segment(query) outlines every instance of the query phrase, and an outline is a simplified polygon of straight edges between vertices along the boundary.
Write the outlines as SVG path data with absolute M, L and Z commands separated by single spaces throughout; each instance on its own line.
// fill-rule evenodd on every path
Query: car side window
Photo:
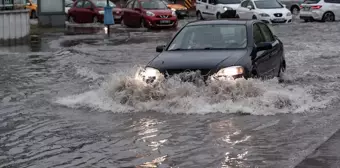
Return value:
M 260 23 L 262 24 L 258 24 L 261 30 L 263 35 L 266 42 L 271 42 L 275 41 L 275 38 L 274 38 L 272 33 L 270 29 L 264 24 Z
M 84 8 L 91 8 L 92 6 L 91 2 L 89 1 L 85 1 L 83 7 Z
M 75 7 L 80 8 L 84 7 L 83 6 L 83 1 L 77 1 Z
M 241 7 L 247 8 L 248 2 L 250 1 L 244 1 L 241 3 Z
M 211 4 L 215 4 L 215 0 L 208 0 L 208 3 Z
M 337 1 L 335 0 L 324 0 L 324 2 L 329 3 L 337 3 Z
M 259 24 L 254 24 L 253 27 L 253 34 L 254 42 L 256 45 L 262 42 L 265 42 L 265 40 L 262 34 L 259 26 L 257 25 Z
M 248 2 L 247 6 L 251 6 L 254 10 L 255 7 L 252 1 L 248 1 Z
M 202 0 L 203 3 L 207 3 L 207 0 Z
M 140 8 L 140 3 L 137 1 L 135 1 L 134 5 L 133 3 L 133 8 Z
M 126 8 L 128 8 L 132 9 L 133 7 L 134 1 L 129 1 L 126 6 Z

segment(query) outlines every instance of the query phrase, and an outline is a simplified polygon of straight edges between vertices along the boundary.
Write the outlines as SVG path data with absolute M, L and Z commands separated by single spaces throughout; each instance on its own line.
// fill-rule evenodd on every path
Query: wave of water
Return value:
M 155 86 L 147 86 L 133 78 L 133 72 L 118 72 L 112 74 L 109 80 L 103 83 L 99 89 L 90 91 L 76 95 L 66 97 L 58 98 L 57 103 L 74 108 L 86 106 L 94 108 L 116 112 L 130 112 L 155 111 L 169 113 L 186 113 L 203 114 L 216 112 L 229 113 L 237 113 L 259 115 L 272 115 L 280 113 L 299 113 L 313 110 L 323 108 L 332 100 L 332 97 L 322 97 L 313 95 L 313 86 L 301 86 L 291 84 L 293 79 L 287 78 L 288 82 L 280 84 L 274 79 L 264 81 L 257 79 L 242 79 L 226 82 L 227 81 L 214 82 L 207 85 L 202 85 L 189 82 L 183 82 L 177 77 L 173 77 Z

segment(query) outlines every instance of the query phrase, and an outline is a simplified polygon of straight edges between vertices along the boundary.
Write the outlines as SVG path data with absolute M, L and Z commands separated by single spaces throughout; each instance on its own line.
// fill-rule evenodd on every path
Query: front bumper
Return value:
M 175 12 L 177 16 L 182 16 L 180 17 L 189 16 L 189 14 L 188 10 L 176 10 Z
M 221 18 L 236 18 L 236 10 L 229 10 L 225 11 L 225 12 L 221 14 Z
M 271 16 L 269 17 L 259 17 L 258 19 L 266 23 L 271 24 L 278 24 L 287 23 L 291 23 L 292 21 L 292 16 L 279 17 Z
M 146 20 L 147 27 L 154 28 L 171 27 L 177 27 L 178 22 L 177 21 L 177 17 L 173 16 L 174 17 L 167 18 L 163 18 L 149 17 L 145 17 L 145 22 Z
M 309 19 L 318 20 L 322 20 L 323 15 L 323 11 L 319 10 L 311 11 L 306 11 L 300 10 L 300 19 Z

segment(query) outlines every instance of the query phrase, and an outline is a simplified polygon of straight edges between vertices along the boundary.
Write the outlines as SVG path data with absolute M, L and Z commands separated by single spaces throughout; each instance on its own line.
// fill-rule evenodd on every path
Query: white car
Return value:
M 306 22 L 315 20 L 319 20 L 328 22 L 338 20 L 340 20 L 340 0 L 316 0 L 310 1 L 310 0 L 301 4 L 300 17 L 300 19 L 304 19 Z
M 66 0 L 65 3 L 65 14 L 67 15 L 68 14 L 68 10 L 73 6 L 74 2 L 71 0 Z
M 211 19 L 230 18 L 235 18 L 236 16 L 236 9 L 239 7 L 241 0 L 196 0 L 196 13 L 197 19 L 202 20 L 207 19 Z
M 240 6 L 237 10 L 237 15 L 238 15 L 240 19 L 256 19 L 264 21 L 266 23 L 291 23 L 292 21 L 292 13 L 284 5 L 279 2 L 275 0 L 246 0 L 242 2 Z

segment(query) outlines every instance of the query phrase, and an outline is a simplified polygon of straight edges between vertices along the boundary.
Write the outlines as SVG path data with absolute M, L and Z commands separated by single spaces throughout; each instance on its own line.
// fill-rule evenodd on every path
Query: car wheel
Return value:
M 322 21 L 327 22 L 331 22 L 335 21 L 335 17 L 333 13 L 331 12 L 326 12 L 323 16 Z
M 280 83 L 284 82 L 284 78 L 285 74 L 284 76 L 286 68 L 284 64 L 284 62 L 282 62 L 280 66 L 279 72 L 278 73 L 278 77 L 277 75 L 278 79 L 279 84 Z
M 37 18 L 37 15 L 35 10 L 34 9 L 31 13 L 31 19 Z
M 254 14 L 252 18 L 253 20 L 257 20 L 257 18 Z
M 97 16 L 94 16 L 93 19 L 93 23 L 98 23 L 98 19 Z
M 296 6 L 293 6 L 291 9 L 291 13 L 294 15 L 298 15 L 299 14 L 300 8 Z
M 145 28 L 145 21 L 143 17 L 140 22 L 140 28 Z
M 217 13 L 216 18 L 218 19 L 222 18 L 221 17 L 220 13 Z
M 74 18 L 73 16 L 69 16 L 68 22 L 69 21 L 71 23 L 75 23 Z
M 196 15 L 197 16 L 197 20 L 204 20 L 204 18 L 202 16 L 200 11 L 198 11 Z

